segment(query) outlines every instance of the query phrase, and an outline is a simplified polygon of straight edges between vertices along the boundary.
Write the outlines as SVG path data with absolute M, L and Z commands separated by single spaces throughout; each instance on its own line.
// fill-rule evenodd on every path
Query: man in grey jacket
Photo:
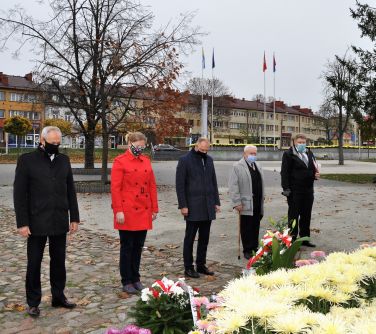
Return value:
M 252 252 L 258 250 L 258 243 L 260 223 L 264 212 L 264 185 L 262 169 L 256 162 L 257 151 L 257 147 L 249 145 L 244 148 L 243 158 L 234 164 L 229 176 L 229 192 L 232 203 L 232 207 L 240 214 L 240 230 L 243 247 L 244 258 L 248 259 L 252 256 Z

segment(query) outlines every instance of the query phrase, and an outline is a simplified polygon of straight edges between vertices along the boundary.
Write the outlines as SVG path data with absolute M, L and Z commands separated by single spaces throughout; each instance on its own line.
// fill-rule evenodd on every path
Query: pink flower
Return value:
M 121 333 L 122 334 L 139 334 L 139 330 L 140 330 L 138 326 L 134 325 L 127 325 L 123 330 Z
M 311 264 L 309 260 L 298 260 L 296 261 L 295 262 L 295 266 L 297 267 L 301 267 L 306 265 L 310 265 Z
M 151 330 L 149 329 L 140 328 L 138 334 L 152 334 Z
M 209 301 L 207 297 L 195 297 L 193 300 L 194 304 L 198 307 L 200 307 L 202 304 L 207 305 L 209 304 Z
M 207 303 L 206 308 L 209 310 L 214 309 L 219 307 L 220 305 L 221 304 L 214 302 L 212 302 L 208 304 Z
M 114 328 L 110 328 L 104 333 L 107 334 L 123 334 L 123 330 L 121 330 Z
M 319 263 L 319 261 L 315 259 L 310 259 L 306 260 L 308 261 L 310 265 Z
M 210 323 L 208 322 L 210 321 L 204 320 L 198 320 L 197 323 L 196 323 L 199 330 L 206 330 L 208 327 Z
M 312 251 L 310 255 L 312 259 L 313 258 L 325 258 L 326 256 L 325 252 L 323 251 Z

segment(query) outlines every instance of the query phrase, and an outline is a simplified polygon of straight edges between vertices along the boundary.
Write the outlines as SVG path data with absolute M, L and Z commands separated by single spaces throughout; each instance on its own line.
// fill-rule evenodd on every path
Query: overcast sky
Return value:
M 360 38 L 360 33 L 355 22 L 350 16 L 349 7 L 354 7 L 355 0 L 210 0 L 140 0 L 154 12 L 156 24 L 161 25 L 182 13 L 189 11 L 198 11 L 193 24 L 201 26 L 203 31 L 209 33 L 202 40 L 206 58 L 205 77 L 211 77 L 211 53 L 214 46 L 216 63 L 214 75 L 223 81 L 236 97 L 250 99 L 257 93 L 263 93 L 263 81 L 262 62 L 264 49 L 266 53 L 268 69 L 266 73 L 266 96 L 273 96 L 272 55 L 275 51 L 277 64 L 276 81 L 276 98 L 291 104 L 312 107 L 316 112 L 322 100 L 322 82 L 320 76 L 327 61 L 334 58 L 334 54 L 343 55 L 350 45 L 370 46 L 369 42 Z M 0 71 L 8 74 L 23 75 L 34 68 L 26 52 L 17 60 L 12 59 L 11 53 L 8 51 L 1 53 Z M 201 76 L 201 46 L 198 46 L 195 52 L 185 59 L 186 69 L 191 76 Z M 43 12 L 43 6 L 36 5 L 34 0 L 1 0 L 3 10 L 19 4 L 38 16 Z

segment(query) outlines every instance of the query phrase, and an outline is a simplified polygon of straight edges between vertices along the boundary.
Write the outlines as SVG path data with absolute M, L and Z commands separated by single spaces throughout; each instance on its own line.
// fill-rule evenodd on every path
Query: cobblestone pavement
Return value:
M 0 310 L 0 334 L 26 334 L 51 333 L 62 334 L 85 333 L 103 334 L 108 326 L 121 327 L 132 321 L 127 316 L 128 309 L 138 300 L 137 296 L 130 297 L 121 292 L 121 286 L 119 280 L 118 265 L 119 239 L 82 229 L 69 240 L 67 251 L 67 283 L 66 294 L 68 298 L 74 300 L 79 306 L 73 310 L 57 309 L 50 307 L 51 300 L 49 282 L 49 260 L 47 246 L 42 266 L 42 287 L 43 293 L 40 318 L 34 320 L 25 313 L 25 298 L 24 283 L 26 271 L 26 241 L 16 234 L 14 212 L 5 207 L 0 207 Z M 163 276 L 168 276 L 172 280 L 182 276 L 183 264 L 180 247 L 172 243 L 158 249 L 147 243 L 142 257 L 141 272 L 143 283 L 148 286 L 155 280 Z M 195 280 L 187 280 L 188 284 L 200 288 L 203 294 L 208 294 L 219 291 L 225 283 L 235 276 L 240 274 L 242 268 L 211 261 L 207 265 L 217 273 L 213 281 L 205 277 Z

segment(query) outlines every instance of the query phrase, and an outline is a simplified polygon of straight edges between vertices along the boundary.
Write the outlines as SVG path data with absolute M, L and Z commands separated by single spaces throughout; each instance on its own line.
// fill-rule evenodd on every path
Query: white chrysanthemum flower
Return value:
M 320 323 L 312 328 L 312 334 L 350 334 L 350 333 L 346 328 L 346 324 L 345 319 L 331 317 L 329 316 L 325 316 L 327 317 L 323 317 Z
M 184 290 L 180 287 L 176 285 L 173 285 L 170 290 L 172 293 L 176 295 L 180 295 L 184 294 Z
M 244 327 L 247 323 L 247 318 L 241 317 L 238 313 L 234 311 L 235 312 L 225 312 L 220 315 L 222 315 L 221 317 L 216 319 L 216 324 L 218 328 L 218 333 L 225 334 L 229 333 L 238 332 L 240 328 L 240 327 Z
M 309 318 L 311 321 L 312 313 L 307 310 L 303 309 L 292 309 L 291 311 L 285 312 L 281 314 L 271 318 L 268 322 L 268 327 L 271 331 L 283 334 L 287 334 L 304 333 L 308 329 L 309 329 L 311 324 L 306 321 Z
M 152 297 L 152 292 L 148 289 L 150 288 L 146 288 L 141 291 L 141 300 L 145 302 L 148 302 L 151 297 Z

